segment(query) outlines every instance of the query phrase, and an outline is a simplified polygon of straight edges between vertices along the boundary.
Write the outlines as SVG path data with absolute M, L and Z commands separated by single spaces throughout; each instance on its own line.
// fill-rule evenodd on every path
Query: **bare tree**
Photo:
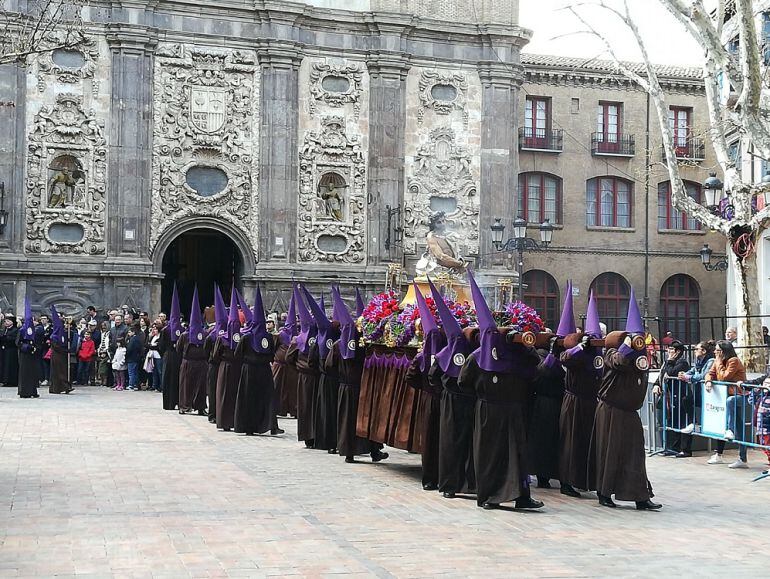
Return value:
M 25 65 L 30 56 L 64 48 L 76 49 L 84 39 L 82 20 L 82 10 L 88 0 L 0 0 L 0 64 L 14 63 Z
M 566 8 L 586 27 L 585 31 L 599 39 L 619 71 L 647 91 L 657 114 L 667 168 L 672 186 L 672 204 L 709 228 L 723 234 L 726 238 L 737 306 L 739 344 L 745 346 L 763 345 L 760 317 L 760 303 L 756 248 L 755 244 L 770 222 L 770 206 L 757 211 L 754 198 L 765 193 L 769 185 L 747 183 L 742 179 L 735 159 L 729 153 L 728 141 L 739 139 L 751 142 L 757 156 L 770 160 L 770 121 L 767 90 L 761 67 L 761 48 L 757 35 L 753 0 L 719 0 L 715 11 L 708 11 L 703 0 L 658 0 L 704 49 L 702 68 L 711 127 L 709 137 L 724 177 L 724 185 L 734 211 L 729 215 L 714 212 L 689 196 L 680 174 L 673 129 L 670 125 L 665 93 L 659 81 L 656 67 L 651 63 L 643 38 L 629 8 L 628 0 L 595 0 L 575 3 Z M 643 70 L 619 59 L 607 38 L 589 22 L 582 9 L 587 6 L 598 7 L 610 13 L 627 29 L 637 43 L 642 56 Z M 725 10 L 734 11 L 740 50 L 735 55 L 723 45 L 721 36 Z M 764 357 L 760 349 L 749 347 L 742 351 L 741 356 L 749 371 L 763 369 Z M 730 87 L 732 98 L 726 99 L 722 87 Z

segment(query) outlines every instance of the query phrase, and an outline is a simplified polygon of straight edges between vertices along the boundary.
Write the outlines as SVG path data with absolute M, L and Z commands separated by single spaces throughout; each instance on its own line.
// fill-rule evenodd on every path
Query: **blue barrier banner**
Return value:
M 727 421 L 727 393 L 728 387 L 725 385 L 714 384 L 710 392 L 706 389 L 705 384 L 702 387 L 702 399 L 703 403 L 702 418 L 702 435 L 711 436 L 718 438 L 724 437 Z

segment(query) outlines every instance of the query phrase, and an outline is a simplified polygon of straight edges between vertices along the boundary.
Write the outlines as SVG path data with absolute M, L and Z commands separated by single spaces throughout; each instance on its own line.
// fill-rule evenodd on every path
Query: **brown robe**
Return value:
M 238 383 L 234 417 L 234 427 L 236 433 L 257 434 L 265 433 L 278 426 L 273 404 L 274 388 L 271 364 L 273 360 L 273 352 L 261 353 L 255 352 L 251 345 L 251 337 L 241 339 L 235 351 L 235 358 L 241 362 L 240 378 Z
M 433 363 L 427 375 L 420 369 L 419 365 L 422 361 L 422 357 L 418 356 L 411 361 L 406 378 L 406 383 L 417 391 L 417 395 L 421 397 L 420 404 L 420 419 L 415 423 L 419 431 L 416 435 L 420 439 L 422 474 L 422 483 L 424 487 L 438 487 L 439 477 L 439 468 L 438 463 L 441 402 L 440 404 L 441 382 L 441 377 L 443 373 L 437 363 Z
M 322 450 L 332 450 L 337 448 L 337 421 L 338 387 L 335 374 L 327 375 L 325 365 L 325 360 L 320 359 L 318 344 L 311 346 L 310 355 L 310 360 L 313 367 L 318 369 L 319 377 L 313 404 L 314 448 Z
M 287 351 L 286 362 L 294 367 L 298 375 L 297 390 L 297 433 L 298 441 L 304 441 L 307 446 L 312 446 L 314 438 L 313 407 L 319 376 L 318 368 L 313 366 L 309 354 L 303 354 L 298 348 L 294 337 Z
M 73 376 L 70 375 L 70 360 L 76 356 L 73 354 L 68 355 L 68 349 L 57 342 L 51 342 L 51 357 L 50 361 L 51 367 L 49 390 L 50 394 L 58 394 L 67 393 L 73 390 L 71 383 Z
M 279 342 L 272 367 L 272 372 L 275 388 L 276 411 L 279 416 L 289 416 L 296 417 L 297 411 L 297 388 L 298 376 L 295 367 L 286 363 L 286 358 L 289 346 Z
M 204 343 L 204 350 L 206 354 L 207 361 L 206 380 L 206 393 L 208 404 L 208 410 L 209 422 L 215 423 L 216 419 L 216 389 L 218 373 L 218 368 L 219 362 L 214 357 L 214 353 L 216 341 L 216 336 L 208 336 Z
M 473 354 L 469 356 L 458 378 L 458 383 L 464 388 L 474 386 L 478 399 L 476 405 L 473 452 L 475 469 L 478 506 L 485 503 L 498 504 L 529 496 L 529 470 L 527 466 L 527 438 L 526 409 L 530 388 L 525 376 L 537 367 L 540 359 L 534 350 L 523 353 L 516 372 L 488 372 L 479 367 Z
M 559 421 L 560 442 L 559 451 L 559 480 L 576 488 L 586 490 L 591 485 L 587 482 L 592 479 L 588 472 L 588 464 L 589 448 L 594 419 L 596 412 L 598 387 L 601 381 L 602 371 L 594 369 L 593 360 L 598 351 L 575 354 L 566 351 L 561 353 L 560 360 L 566 371 L 564 396 L 562 403 Z
M 179 376 L 179 412 L 199 411 L 204 412 L 206 408 L 206 397 L 208 361 L 204 345 L 194 345 L 189 343 L 189 335 L 186 331 L 177 339 L 176 350 L 182 361 Z
M 644 403 L 647 391 L 647 373 L 637 370 L 633 358 L 623 356 L 615 349 L 609 349 L 604 356 L 605 371 L 599 391 L 599 402 L 597 406 L 589 452 L 589 473 L 595 473 L 591 490 L 596 490 L 599 494 L 625 501 L 647 501 L 653 496 L 646 472 L 643 428 L 638 412 Z
M 235 357 L 235 353 L 223 339 L 219 338 L 216 344 L 214 354 L 215 360 L 218 364 L 218 370 L 216 392 L 216 420 L 217 428 L 230 431 L 234 426 L 234 419 L 237 394 L 241 371 L 241 360 Z

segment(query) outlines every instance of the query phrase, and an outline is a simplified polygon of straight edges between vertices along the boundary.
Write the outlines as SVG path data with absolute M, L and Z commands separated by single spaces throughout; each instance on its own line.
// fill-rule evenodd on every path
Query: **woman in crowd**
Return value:
M 687 383 L 678 379 L 679 374 L 689 371 L 690 365 L 684 356 L 684 346 L 679 340 L 674 340 L 667 347 L 667 358 L 663 365 L 653 388 L 653 394 L 660 397 L 665 387 L 666 395 L 661 401 L 662 411 L 665 415 L 665 426 L 680 430 L 693 421 L 694 403 L 691 389 Z M 666 435 L 667 448 L 663 452 L 664 456 L 691 457 L 692 435 L 667 430 Z
M 711 383 L 715 381 L 724 382 L 742 382 L 746 380 L 746 371 L 741 361 L 736 355 L 733 344 L 726 340 L 721 340 L 716 343 L 715 352 L 715 360 L 711 368 L 706 375 L 705 382 L 706 391 L 710 391 L 715 385 Z M 728 415 L 728 430 L 734 432 L 736 412 L 731 413 L 730 405 L 735 406 L 736 394 L 742 395 L 742 388 L 735 385 L 728 385 L 727 411 Z M 722 464 L 725 445 L 725 440 L 718 440 L 715 454 L 708 460 L 706 464 Z M 739 459 L 730 464 L 729 468 L 747 468 L 747 446 L 739 445 Z M 743 408 L 741 404 L 739 421 L 743 422 Z
M 111 372 L 110 357 L 110 327 L 109 322 L 105 321 L 101 325 L 101 336 L 99 345 L 97 351 L 97 375 L 99 380 L 99 384 L 104 387 L 108 386 L 109 382 L 109 376 Z
M 156 320 L 151 327 L 147 347 L 147 352 L 144 363 L 144 370 L 152 377 L 147 379 L 152 381 L 150 386 L 155 392 L 162 392 L 162 367 L 163 361 L 160 352 L 160 342 L 163 325 L 160 320 Z
M 687 372 L 680 372 L 678 376 L 679 380 L 689 383 L 693 395 L 694 407 L 694 414 L 693 421 L 688 424 L 681 430 L 684 435 L 690 435 L 695 430 L 695 423 L 701 424 L 702 396 L 702 390 L 704 381 L 714 362 L 714 350 L 716 345 L 714 341 L 705 341 L 697 344 L 694 349 L 695 359 L 693 366 Z M 677 457 L 682 457 L 680 452 Z

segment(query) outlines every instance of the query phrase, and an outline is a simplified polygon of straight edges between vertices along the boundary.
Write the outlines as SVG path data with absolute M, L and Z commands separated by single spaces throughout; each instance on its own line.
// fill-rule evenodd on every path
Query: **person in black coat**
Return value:
M 37 353 L 38 343 L 36 339 L 35 329 L 30 307 L 28 300 L 25 300 L 25 314 L 23 323 L 18 333 L 16 343 L 18 350 L 19 369 L 18 390 L 18 396 L 21 398 L 38 398 L 39 396 L 37 389 L 40 378 L 40 366 L 37 357 Z
M 666 426 L 675 429 L 681 429 L 693 422 L 694 408 L 694 396 L 689 383 L 678 379 L 679 373 L 687 372 L 690 368 L 690 364 L 684 357 L 684 345 L 675 339 L 667 348 L 667 359 L 661 368 L 660 373 L 653 388 L 653 393 L 659 396 L 663 393 L 664 379 L 666 393 L 665 400 L 661 400 L 661 411 L 666 413 Z M 692 444 L 692 435 L 679 432 L 668 431 L 666 436 L 667 448 L 663 451 L 664 456 L 673 456 L 681 454 L 682 458 L 692 456 L 691 448 Z M 663 424 L 662 420 L 658 423 Z
M 8 314 L 4 318 L 2 330 L 0 328 L 0 384 L 9 387 L 17 387 L 19 367 L 17 340 L 19 332 L 15 316 Z

